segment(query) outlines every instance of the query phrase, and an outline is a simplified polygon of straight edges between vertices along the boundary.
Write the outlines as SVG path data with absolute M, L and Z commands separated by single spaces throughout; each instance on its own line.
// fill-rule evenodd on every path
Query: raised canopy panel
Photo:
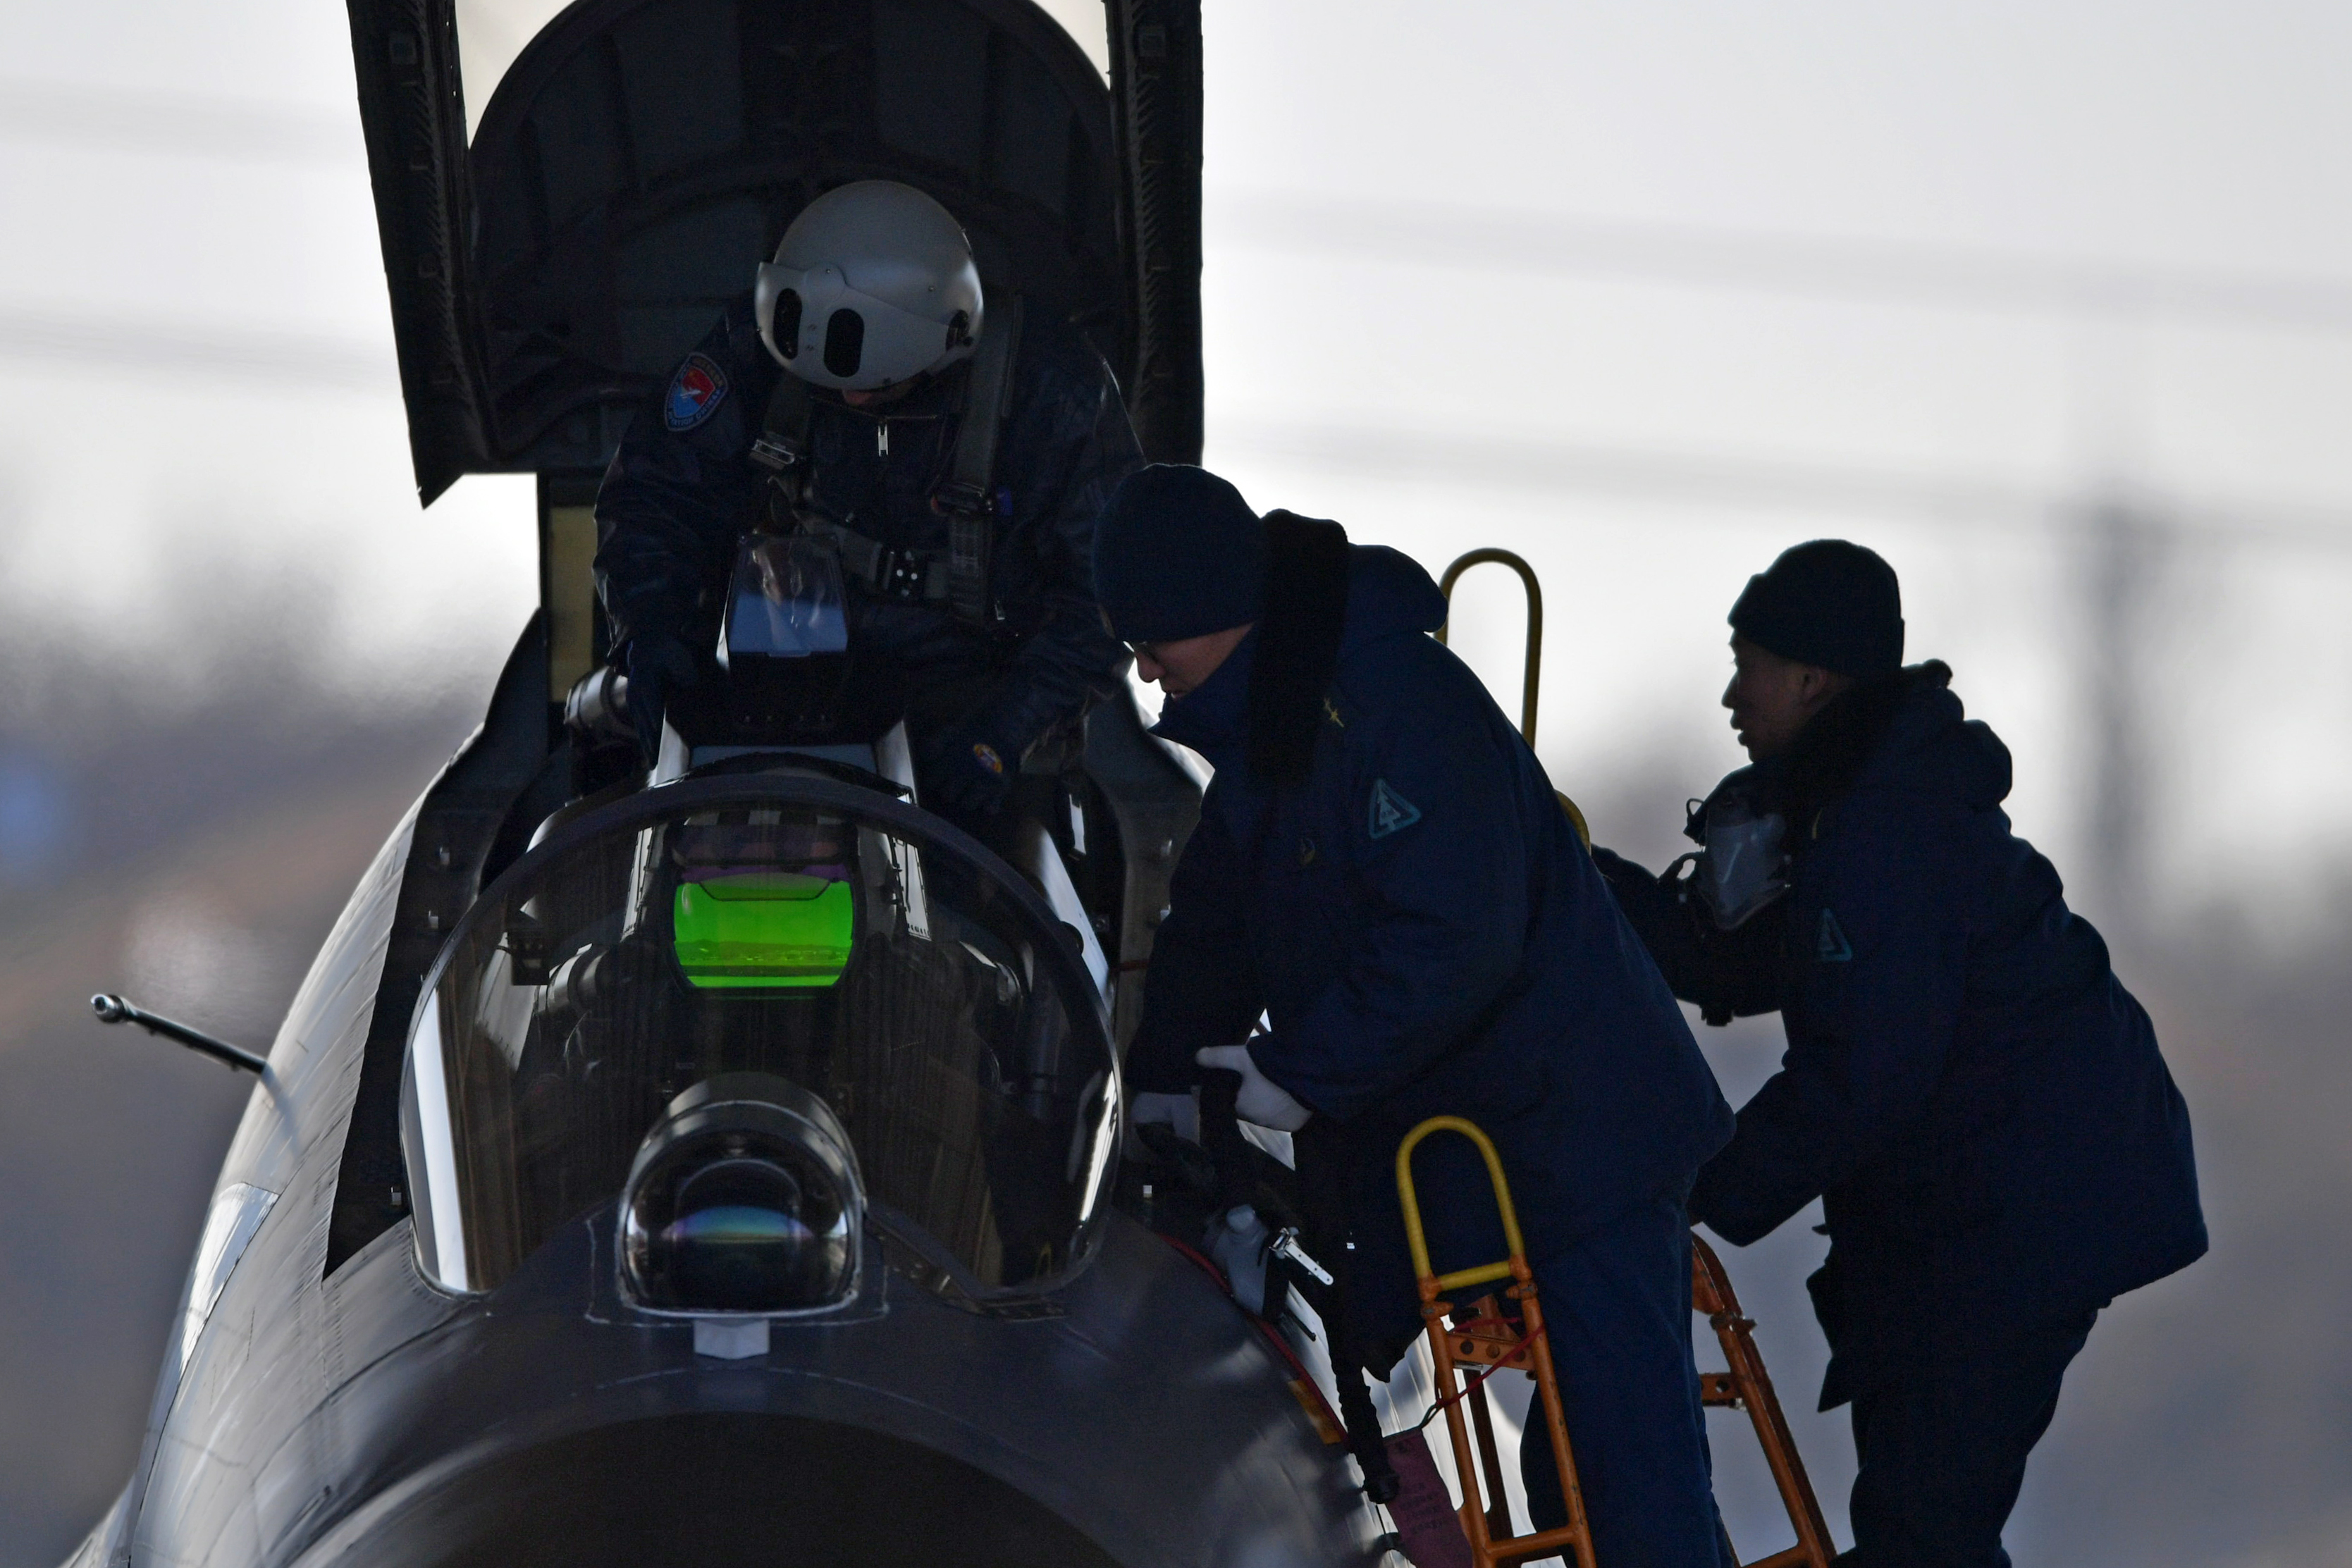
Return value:
M 937 195 L 971 230 L 987 285 L 1016 287 L 1045 308 L 1083 324 L 1105 351 L 1120 358 L 1126 334 L 1112 202 L 1109 104 L 1099 77 L 1063 32 L 1026 4 L 943 0 L 587 0 L 564 13 L 522 53 L 484 112 L 470 154 L 478 209 L 475 260 L 492 461 L 499 466 L 541 469 L 598 465 L 626 418 L 740 292 L 803 204 L 833 184 L 877 175 L 904 179 Z
M 626 420 L 751 277 L 798 210 L 824 189 L 862 177 L 900 178 L 936 195 L 971 231 L 987 287 L 1017 288 L 1038 308 L 1078 324 L 1124 376 L 1137 359 L 1130 305 L 1135 267 L 1121 251 L 1112 101 L 1102 77 L 1071 37 L 1027 0 L 580 0 L 546 25 L 504 70 L 467 142 L 452 0 L 349 0 L 420 488 L 428 500 L 463 471 L 596 469 L 606 460 Z

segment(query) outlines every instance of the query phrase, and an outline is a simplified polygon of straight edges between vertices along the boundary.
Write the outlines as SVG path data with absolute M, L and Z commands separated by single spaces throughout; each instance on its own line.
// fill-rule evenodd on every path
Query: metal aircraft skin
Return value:
M 919 1563 L 1190 1568 L 1370 1563 L 1381 1527 L 1287 1364 L 1209 1275 L 1114 1204 L 1121 1121 L 1113 1047 L 1133 1027 L 1134 985 L 1106 1000 L 1064 930 L 1068 875 L 1055 902 L 906 802 L 889 747 L 741 756 L 649 786 L 563 719 L 562 699 L 604 654 L 588 579 L 594 480 L 620 427 L 813 193 L 845 179 L 886 174 L 931 189 L 971 228 L 985 279 L 1084 327 L 1119 369 L 1148 455 L 1198 457 L 1199 7 L 1183 0 L 1111 0 L 1109 81 L 1027 0 L 580 0 L 522 51 L 469 133 L 457 73 L 458 0 L 349 0 L 357 70 L 420 488 L 427 500 L 464 471 L 537 472 L 544 591 L 476 733 L 385 840 L 290 1006 L 219 1175 L 134 1471 L 69 1568 L 455 1568 L 458 1565 Z M 571 1054 L 593 1014 L 590 956 L 649 953 L 644 910 L 677 911 L 665 961 L 686 965 L 688 896 L 734 876 L 758 898 L 834 895 L 859 932 L 819 991 L 696 989 L 669 970 L 662 995 L 735 1040 L 747 1019 L 822 1018 L 839 1083 L 878 1061 L 885 1013 L 852 996 L 869 937 L 996 991 L 992 1028 L 1052 1034 L 1019 1101 L 964 1023 L 932 1031 L 985 1089 L 962 1142 L 909 1118 L 883 1068 L 865 1092 L 786 1116 L 866 1207 L 833 1222 L 836 1291 L 808 1310 L 660 1304 L 635 1226 L 654 1134 L 573 1158 L 512 1073 L 608 1092 Z M 1077 871 L 1103 975 L 1140 967 L 1199 788 L 1119 702 L 1095 712 L 1071 827 L 1040 846 Z M 774 871 L 694 859 L 698 832 L 768 846 L 819 830 L 846 834 L 834 866 Z M 556 913 L 572 866 L 614 905 L 574 933 Z M 657 1016 L 642 1010 L 595 1026 L 647 1051 L 663 1046 Z M 712 1078 L 661 1110 L 667 1137 L 711 1111 Z M 930 1155 L 972 1190 L 907 1174 Z M 802 1040 L 774 1022 L 761 1050 Z
M 454 1294 L 424 1275 L 411 1223 L 391 1228 L 330 1275 L 322 1270 L 341 1143 L 420 815 L 395 829 L 334 928 L 280 1031 L 222 1171 L 132 1485 L 71 1563 L 230 1565 L 916 1562 L 1164 1565 L 1364 1562 L 1373 1527 L 1338 1451 L 1324 1446 L 1258 1333 L 1203 1273 L 1125 1215 L 1105 1214 L 1095 1255 L 1038 1314 L 990 1314 L 950 1303 L 916 1284 L 866 1235 L 863 1285 L 840 1312 L 766 1323 L 764 1354 L 698 1354 L 696 1319 L 636 1312 L 614 1299 L 612 1206 L 566 1225 L 495 1291 Z

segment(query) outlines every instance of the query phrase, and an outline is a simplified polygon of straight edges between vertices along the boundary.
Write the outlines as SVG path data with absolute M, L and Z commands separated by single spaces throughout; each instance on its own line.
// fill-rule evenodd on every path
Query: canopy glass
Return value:
M 1099 1005 L 1068 936 L 1024 883 L 970 840 L 887 797 L 824 779 L 765 775 L 665 786 L 579 820 L 527 856 L 479 899 L 444 950 L 413 1027 L 404 1110 L 420 1256 L 429 1275 L 452 1291 L 493 1290 L 568 1221 L 607 1222 L 612 1206 L 699 1103 L 762 1100 L 836 1147 L 779 1156 L 777 1191 L 828 1185 L 814 1216 L 785 1212 L 762 1225 L 837 1227 L 857 1212 L 930 1289 L 975 1301 L 1051 1291 L 1085 1260 L 1117 1129 L 1118 1080 Z M 740 1223 L 741 1197 L 713 1223 Z

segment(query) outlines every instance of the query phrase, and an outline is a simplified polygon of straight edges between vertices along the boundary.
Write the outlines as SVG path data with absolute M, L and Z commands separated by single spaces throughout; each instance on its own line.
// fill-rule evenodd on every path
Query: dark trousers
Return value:
M 1711 1463 L 1691 1342 L 1691 1270 L 1688 1218 L 1680 1200 L 1667 1197 L 1636 1207 L 1534 1266 L 1574 1462 L 1594 1539 L 1595 1558 L 1608 1568 L 1721 1568 L 1721 1532 L 1712 1494 Z M 1567 1520 L 1539 1396 L 1530 1404 L 1520 1459 L 1534 1525 L 1555 1529 Z
M 2084 1345 L 2096 1313 L 2086 1312 L 2043 1322 L 1979 1352 L 1933 1351 L 1876 1377 L 1866 1378 L 1853 1397 L 1852 1421 L 1860 1467 L 1849 1506 L 1856 1547 L 1838 1559 L 1843 1568 L 2007 1568 L 2011 1562 L 2000 1537 L 2019 1494 L 2029 1453 L 2051 1424 L 2065 1368 Z

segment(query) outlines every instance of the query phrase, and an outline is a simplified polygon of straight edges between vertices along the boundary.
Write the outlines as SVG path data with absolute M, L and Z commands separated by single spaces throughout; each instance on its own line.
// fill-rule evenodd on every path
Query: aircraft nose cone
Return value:
M 956 1563 L 961 1568 L 1111 1568 L 1115 1560 L 1041 1503 L 971 1465 L 902 1440 L 844 1425 L 775 1415 L 701 1413 L 618 1423 L 494 1458 L 386 1511 L 365 1511 L 300 1561 L 309 1568 L 710 1568 L 714 1564 Z

